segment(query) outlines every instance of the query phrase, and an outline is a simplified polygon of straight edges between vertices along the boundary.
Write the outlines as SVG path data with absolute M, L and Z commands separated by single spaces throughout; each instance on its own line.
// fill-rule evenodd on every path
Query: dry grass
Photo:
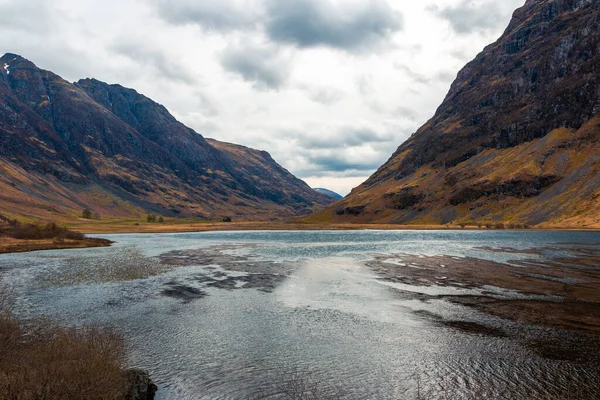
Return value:
M 4 235 L 15 239 L 32 240 L 54 239 L 57 240 L 82 240 L 86 237 L 81 233 L 72 231 L 53 222 L 42 225 L 23 223 L 15 220 L 10 222 L 7 226 L 0 230 L 0 233 Z
M 104 239 L 88 238 L 82 233 L 70 230 L 65 226 L 61 226 L 53 222 L 42 224 L 23 223 L 16 220 L 11 220 L 0 214 L 0 254 L 44 250 L 97 247 L 109 246 L 112 242 Z
M 82 329 L 71 329 L 63 328 L 43 320 L 22 324 L 10 315 L 7 291 L 0 287 L 0 400 L 35 400 L 39 399 L 54 400 L 82 400 L 86 399 L 103 400 L 123 399 L 126 388 L 125 375 L 121 369 L 125 353 L 123 340 L 117 333 L 98 327 L 93 327 Z

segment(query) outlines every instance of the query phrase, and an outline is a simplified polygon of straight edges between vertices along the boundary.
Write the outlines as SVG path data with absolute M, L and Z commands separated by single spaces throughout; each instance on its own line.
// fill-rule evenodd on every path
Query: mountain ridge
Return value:
M 177 121 L 166 108 L 134 90 L 92 79 L 84 79 L 72 84 L 53 73 L 39 68 L 29 60 L 8 52 L 0 60 L 0 192 L 0 204 L 4 210 L 12 210 L 12 216 L 39 218 L 75 217 L 84 208 L 91 208 L 104 216 L 138 216 L 150 211 L 167 216 L 185 216 L 209 219 L 217 219 L 224 215 L 248 219 L 269 219 L 301 215 L 329 203 L 330 199 L 317 193 L 278 164 L 266 153 L 246 148 L 247 157 L 238 147 L 234 155 L 231 146 L 214 147 L 218 142 L 210 143 L 201 135 Z M 251 165 L 260 159 L 260 166 Z
M 386 163 L 342 202 L 310 217 L 310 221 L 419 224 L 476 223 L 503 223 L 537 225 L 600 226 L 599 182 L 598 177 L 600 152 L 598 122 L 600 107 L 600 3 L 587 0 L 530 0 L 515 12 L 512 20 L 499 40 L 488 46 L 461 70 L 435 115 L 401 145 Z

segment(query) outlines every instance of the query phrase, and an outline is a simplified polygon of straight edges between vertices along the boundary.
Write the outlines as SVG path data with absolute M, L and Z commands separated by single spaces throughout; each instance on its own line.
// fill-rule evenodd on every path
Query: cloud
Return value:
M 188 84 L 192 84 L 196 83 L 196 77 L 180 63 L 176 57 L 170 57 L 167 53 L 153 45 L 149 44 L 147 40 L 139 39 L 141 40 L 130 39 L 126 41 L 120 40 L 112 45 L 108 48 L 117 54 L 125 57 L 134 62 L 139 64 L 144 67 L 149 66 L 156 69 L 160 74 L 172 80 L 179 81 Z
M 338 128 L 324 128 L 327 132 L 320 130 L 310 132 L 290 130 L 280 132 L 280 137 L 293 140 L 296 145 L 308 150 L 313 149 L 313 150 L 334 149 L 341 152 L 343 149 L 359 147 L 379 143 L 386 143 L 394 140 L 394 136 L 390 132 L 380 133 L 373 129 L 366 127 L 340 127 Z
M 322 104 L 327 105 L 331 105 L 336 103 L 342 100 L 347 94 L 343 91 L 335 88 L 325 87 L 319 88 L 306 88 L 309 98 L 313 101 Z
M 3 30 L 8 29 L 33 33 L 39 33 L 44 32 L 50 28 L 55 20 L 55 11 L 52 6 L 51 2 L 22 0 L 18 1 L 14 0 L 0 2 L 0 24 Z
M 340 49 L 352 52 L 367 51 L 386 43 L 392 34 L 402 29 L 402 15 L 391 7 L 386 0 L 222 0 L 218 1 L 202 0 L 185 0 L 174 2 L 170 0 L 152 0 L 158 15 L 166 21 L 173 24 L 195 24 L 206 30 L 224 33 L 235 31 L 263 33 L 273 42 L 289 44 L 301 48 L 324 47 Z
M 371 171 L 377 168 L 381 165 L 381 161 L 379 158 L 369 157 L 364 158 L 360 157 L 355 157 L 355 154 L 329 152 L 329 154 L 317 155 L 309 157 L 310 162 L 316 166 L 321 171 L 333 172 L 352 171 L 363 171 L 361 172 Z
M 428 10 L 437 16 L 449 22 L 451 27 L 456 33 L 464 35 L 479 31 L 488 31 L 498 29 L 505 25 L 508 17 L 514 9 L 512 4 L 504 4 L 495 0 L 461 0 L 458 4 L 445 7 L 440 7 L 436 5 L 429 6 Z
M 231 72 L 238 74 L 245 80 L 254 83 L 257 88 L 262 89 L 278 89 L 287 82 L 291 71 L 291 59 L 293 56 L 290 52 L 280 48 L 276 45 L 265 43 L 246 43 L 230 45 L 223 51 L 220 58 L 223 68 Z
M 323 46 L 351 51 L 364 50 L 387 41 L 392 33 L 399 31 L 402 27 L 402 15 L 394 11 L 386 1 L 382 0 L 341 1 L 327 0 L 296 0 L 292 1 L 272 0 L 266 0 L 267 16 L 266 31 L 270 38 L 275 41 L 293 44 L 301 48 L 306 48 Z
M 233 30 L 246 29 L 250 29 L 257 23 L 260 12 L 260 4 L 258 1 L 246 0 L 220 0 L 216 1 L 208 0 L 178 0 L 175 2 L 171 0 L 152 0 L 152 3 L 157 7 L 157 11 L 160 16 L 167 21 L 176 24 L 196 24 L 208 30 L 224 32 Z

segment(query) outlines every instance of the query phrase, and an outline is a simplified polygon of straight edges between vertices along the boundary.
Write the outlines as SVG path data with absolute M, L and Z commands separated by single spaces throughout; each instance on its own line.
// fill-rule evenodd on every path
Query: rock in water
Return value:
M 127 381 L 127 389 L 125 397 L 126 400 L 154 400 L 158 388 L 152 381 L 149 376 L 148 372 L 140 369 L 130 369 L 126 371 Z

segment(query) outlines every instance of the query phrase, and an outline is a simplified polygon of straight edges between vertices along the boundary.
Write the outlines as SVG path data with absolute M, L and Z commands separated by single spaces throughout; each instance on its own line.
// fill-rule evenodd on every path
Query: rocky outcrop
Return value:
M 530 0 L 516 11 L 510 24 L 500 39 L 488 47 L 460 71 L 447 96 L 432 118 L 405 142 L 381 168 L 344 200 L 345 207 L 364 206 L 364 212 L 349 218 L 335 214 L 341 206 L 337 205 L 313 216 L 311 220 L 432 224 L 453 222 L 498 221 L 533 224 L 600 226 L 599 182 L 598 178 L 600 154 L 598 116 L 600 109 L 600 2 L 588 0 Z
M 0 60 L 0 107 L 0 194 L 0 208 L 10 211 L 11 216 L 35 217 L 46 220 L 78 215 L 86 207 L 104 216 L 131 216 L 155 213 L 167 216 L 189 216 L 219 220 L 226 214 L 240 219 L 262 219 L 305 214 L 331 202 L 330 198 L 314 191 L 275 162 L 268 153 L 207 140 L 199 134 L 176 120 L 166 108 L 131 89 L 86 78 L 73 85 L 52 72 L 43 70 L 18 55 L 6 54 Z
M 146 371 L 139 369 L 130 369 L 125 371 L 126 376 L 127 388 L 124 396 L 125 400 L 154 400 L 156 392 L 158 391 L 158 387 L 153 383 Z

